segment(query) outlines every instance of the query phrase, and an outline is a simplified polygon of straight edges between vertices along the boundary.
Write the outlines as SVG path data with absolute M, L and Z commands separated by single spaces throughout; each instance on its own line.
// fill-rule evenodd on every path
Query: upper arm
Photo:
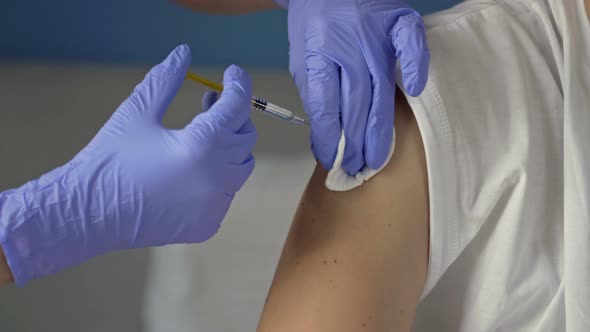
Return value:
M 212 14 L 240 14 L 264 10 L 272 9 L 277 7 L 272 0 L 173 0 L 177 3 L 196 11 L 209 13 Z
M 324 187 L 327 172 L 320 167 L 316 168 L 301 201 L 281 257 L 259 325 L 259 332 L 274 331 L 323 331 L 406 331 L 410 329 L 426 277 L 428 258 L 428 190 L 425 158 L 420 133 L 409 106 L 399 97 L 396 107 L 396 149 L 392 159 L 386 168 L 363 186 L 348 192 L 331 192 Z

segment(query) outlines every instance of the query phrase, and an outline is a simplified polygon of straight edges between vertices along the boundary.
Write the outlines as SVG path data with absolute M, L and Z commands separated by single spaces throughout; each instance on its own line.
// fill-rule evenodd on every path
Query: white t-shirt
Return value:
M 416 319 L 414 331 L 566 331 L 590 331 L 590 215 L 590 152 L 590 70 L 589 64 L 590 24 L 585 14 L 583 0 L 472 0 L 425 18 L 432 59 L 429 82 L 423 94 L 418 98 L 407 97 L 414 112 L 422 134 L 427 158 L 430 195 L 430 256 L 428 278 Z

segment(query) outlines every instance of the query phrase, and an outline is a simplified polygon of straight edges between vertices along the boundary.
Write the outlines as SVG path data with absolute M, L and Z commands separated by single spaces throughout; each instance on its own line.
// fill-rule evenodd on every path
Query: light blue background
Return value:
M 279 10 L 265 13 L 235 17 L 208 16 L 191 12 L 175 5 L 169 0 L 106 0 L 100 1 L 80 0 L 36 1 L 16 1 L 4 1 L 0 8 L 0 60 L 55 62 L 90 62 L 124 64 L 149 64 L 158 62 L 175 46 L 181 43 L 187 43 L 193 48 L 193 64 L 223 66 L 232 63 L 262 67 L 284 67 L 288 64 L 287 52 L 288 48 L 286 18 L 286 12 Z M 424 14 L 454 5 L 459 0 L 415 0 L 409 2 Z

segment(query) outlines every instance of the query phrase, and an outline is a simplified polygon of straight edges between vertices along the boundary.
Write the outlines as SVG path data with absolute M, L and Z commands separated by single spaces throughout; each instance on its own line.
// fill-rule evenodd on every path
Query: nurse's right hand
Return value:
M 211 94 L 206 95 L 203 101 L 208 111 L 197 116 L 182 130 L 171 130 L 164 127 L 161 121 L 166 110 L 182 84 L 191 61 L 191 53 L 188 46 L 180 46 L 172 52 L 164 62 L 152 69 L 91 142 L 69 163 L 21 187 L 0 194 L 0 241 L 16 283 L 22 285 L 34 278 L 46 276 L 67 267 L 75 265 L 97 255 L 116 250 L 157 246 L 176 243 L 196 243 L 206 241 L 216 233 L 234 197 L 254 169 L 254 159 L 251 152 L 256 140 L 256 131 L 249 117 L 251 110 L 251 82 L 246 72 L 235 66 L 226 69 L 224 80 L 224 90 L 219 99 L 214 101 Z
M 375 170 L 382 168 L 388 158 L 393 140 L 397 60 L 399 59 L 404 86 L 408 95 L 417 96 L 424 90 L 428 78 L 430 55 L 426 41 L 425 29 L 420 15 L 402 0 L 274 0 L 289 11 L 290 71 L 301 95 L 311 126 L 312 151 L 323 167 L 329 170 L 333 168 L 342 133 L 346 140 L 343 154 L 342 169 L 352 177 L 366 167 Z

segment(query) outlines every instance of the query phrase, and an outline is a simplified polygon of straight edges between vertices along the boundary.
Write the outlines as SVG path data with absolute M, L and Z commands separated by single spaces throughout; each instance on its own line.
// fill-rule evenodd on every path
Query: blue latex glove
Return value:
M 227 69 L 224 78 L 224 90 L 220 98 L 208 111 L 197 116 L 183 130 L 170 130 L 162 126 L 161 120 L 167 108 L 184 81 L 191 59 L 190 48 L 181 45 L 163 62 L 152 69 L 91 142 L 69 163 L 17 189 L 0 194 L 0 240 L 17 284 L 22 285 L 31 279 L 48 275 L 102 253 L 123 249 L 165 245 L 175 243 L 197 243 L 209 239 L 217 232 L 235 194 L 243 185 L 255 167 L 251 152 L 256 140 L 256 131 L 249 117 L 251 110 L 251 82 L 246 72 L 234 66 Z M 209 107 L 213 101 L 207 94 L 203 102 Z
M 350 175 L 355 175 L 365 165 L 377 170 L 385 163 L 392 141 L 395 97 L 396 61 L 400 59 L 405 89 L 414 97 L 422 92 L 427 80 L 430 56 L 428 51 L 423 23 L 420 15 L 400 0 L 275 0 L 278 5 L 288 6 L 290 53 L 290 70 L 302 98 L 312 125 L 311 131 L 312 149 L 315 156 L 326 169 L 332 168 L 342 130 L 346 138 L 343 168 Z

